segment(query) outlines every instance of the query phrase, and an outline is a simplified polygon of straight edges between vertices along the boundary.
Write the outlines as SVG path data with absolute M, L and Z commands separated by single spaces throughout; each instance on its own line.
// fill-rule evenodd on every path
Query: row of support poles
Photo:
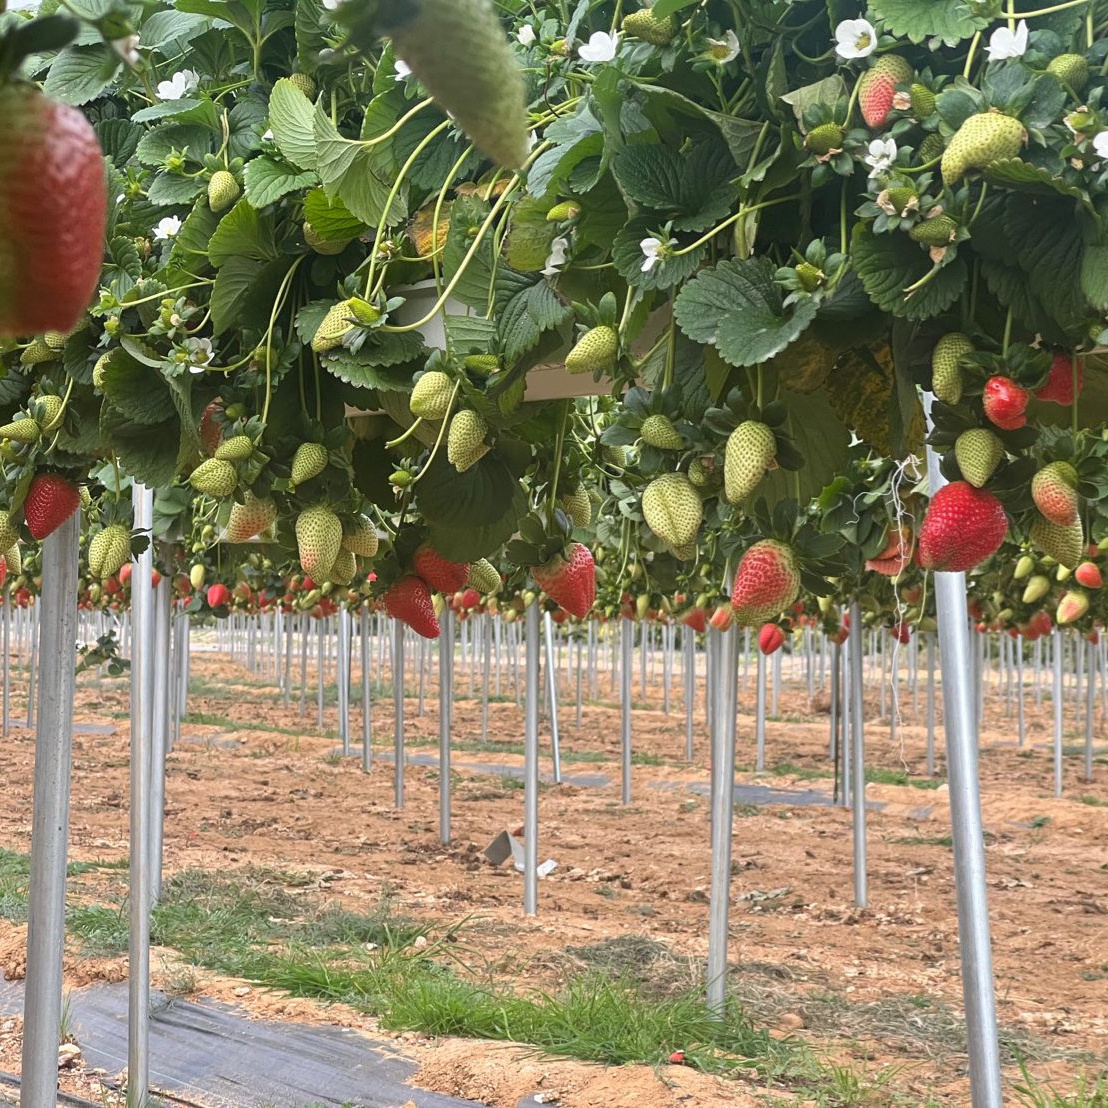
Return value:
M 20 1103 L 26 1108 L 53 1108 L 57 1103 L 59 1029 L 62 1015 L 67 862 L 75 674 L 72 652 L 77 633 L 76 593 L 78 568 L 79 511 L 75 513 L 44 541 L 42 567 L 41 656 L 49 660 L 53 679 L 39 681 L 34 773 L 25 996 Z M 5 659 L 7 660 L 8 604 L 4 604 Z M 7 684 L 5 680 L 5 707 L 7 711 Z

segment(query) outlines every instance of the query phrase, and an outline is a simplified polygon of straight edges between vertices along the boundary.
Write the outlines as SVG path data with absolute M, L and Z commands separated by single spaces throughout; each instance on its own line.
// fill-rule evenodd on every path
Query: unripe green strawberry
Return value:
M 918 194 L 913 186 L 896 186 L 887 190 L 887 198 L 897 215 L 902 215 L 915 206 L 913 202 L 918 200 Z
M 92 379 L 94 387 L 101 390 L 104 388 L 106 372 L 111 362 L 112 353 L 108 352 L 100 356 L 94 366 L 92 373 Z
M 44 434 L 55 429 L 64 409 L 64 405 L 61 397 L 47 394 L 40 397 L 34 403 L 34 416 Z
M 114 576 L 131 556 L 131 534 L 123 524 L 115 523 L 96 532 L 90 539 L 88 549 L 88 561 L 90 574 L 101 579 Z
M 508 43 L 496 9 L 490 0 L 411 0 L 380 5 L 379 16 L 385 33 L 391 36 L 396 56 L 403 59 L 435 99 L 484 153 L 505 168 L 518 169 L 528 157 L 528 133 L 525 89 L 522 74 Z
M 955 443 L 955 455 L 964 479 L 977 488 L 983 487 L 988 481 L 1004 456 L 1004 447 L 998 437 L 991 431 L 985 428 L 975 428 L 961 433 Z
M 479 377 L 484 378 L 499 371 L 500 365 L 498 357 L 492 354 L 478 354 L 467 356 L 464 360 L 464 368 L 469 372 Z
M 1062 461 L 1055 461 L 1038 470 L 1032 479 L 1031 490 L 1032 497 L 1040 513 L 1050 522 L 1065 526 L 1071 525 L 1078 519 L 1079 503 L 1077 491 L 1078 475 L 1072 464 Z
M 945 144 L 941 136 L 937 133 L 929 133 L 924 138 L 920 145 L 918 152 L 918 159 L 921 164 L 928 164 L 940 158 L 945 150 Z
M 293 458 L 291 466 L 290 480 L 294 486 L 302 484 L 315 478 L 326 469 L 328 462 L 328 450 L 322 443 L 306 442 L 298 446 Z
M 654 479 L 644 490 L 642 498 L 642 510 L 646 522 L 656 535 L 671 547 L 683 547 L 695 541 L 703 516 L 703 508 L 700 496 L 684 473 L 667 473 Z
M 1034 570 L 1036 562 L 1030 555 L 1022 555 L 1018 561 L 1013 574 L 1014 580 L 1020 580 L 1026 578 Z
M 925 85 L 919 82 L 914 82 L 911 86 L 909 92 L 912 113 L 917 120 L 926 120 L 934 113 L 936 105 L 936 97 L 934 92 Z
M 1047 71 L 1055 76 L 1075 93 L 1081 93 L 1088 82 L 1089 76 L 1089 64 L 1083 55 L 1068 52 L 1053 59 L 1047 64 Z
M 676 34 L 679 26 L 676 19 L 671 15 L 658 20 L 651 8 L 647 7 L 628 14 L 622 21 L 622 30 L 629 36 L 654 45 L 663 46 L 668 45 Z
M 196 563 L 190 568 L 189 577 L 190 582 L 193 589 L 199 591 L 204 585 L 206 578 L 206 566 L 202 563 Z
M 717 473 L 714 469 L 710 469 L 706 466 L 701 458 L 695 458 L 689 463 L 688 474 L 691 482 L 698 488 L 706 488 L 717 483 L 719 478 Z
M 252 439 L 248 435 L 240 434 L 224 441 L 217 447 L 213 455 L 217 459 L 233 462 L 245 461 L 251 457 L 254 447 Z
M 969 169 L 982 169 L 997 161 L 1017 157 L 1026 138 L 1026 132 L 1018 119 L 993 112 L 986 112 L 970 116 L 953 136 L 942 157 L 941 167 L 943 182 L 949 186 L 957 182 Z
M 940 214 L 915 225 L 909 230 L 909 236 L 914 241 L 932 247 L 940 247 L 949 245 L 955 238 L 958 228 L 957 222 L 947 214 Z
M 22 571 L 22 559 L 21 548 L 18 541 L 13 541 L 11 546 L 7 548 L 3 557 L 10 575 L 18 577 Z M 0 534 L 6 539 L 10 522 L 6 523 L 0 523 Z M 1 513 L 3 517 L 7 521 L 7 513 Z
M 1050 592 L 1052 585 L 1049 577 L 1042 575 L 1034 575 L 1028 581 L 1022 595 L 1022 603 L 1029 605 L 1035 604 Z
M 579 202 L 572 200 L 566 200 L 558 203 L 547 212 L 546 217 L 547 222 L 566 222 L 574 219 L 580 215 L 581 209 Z
M 610 371 L 614 365 L 619 345 L 618 333 L 615 328 L 609 325 L 601 325 L 591 329 L 584 334 L 567 356 L 565 364 L 566 370 L 572 374 Z
M 1082 526 L 1079 519 L 1068 525 L 1056 524 L 1039 515 L 1031 525 L 1029 535 L 1032 542 L 1040 551 L 1070 569 L 1076 568 L 1084 554 L 1084 539 Z
M 654 414 L 647 417 L 643 422 L 640 433 L 643 441 L 649 445 L 662 450 L 680 450 L 684 445 L 684 438 L 676 429 L 671 421 L 663 414 Z
M 52 101 L 30 82 L 6 80 L 0 91 L 0 336 L 27 336 L 52 330 L 66 332 L 75 327 L 93 298 L 101 276 L 107 203 L 103 154 L 93 127 L 78 109 Z
M 241 190 L 239 185 L 233 174 L 225 170 L 217 170 L 208 182 L 207 194 L 211 211 L 215 213 L 219 213 L 232 206 L 239 197 Z
M 771 429 L 762 422 L 748 420 L 740 424 L 730 435 L 726 444 L 724 460 L 724 497 L 731 504 L 739 503 L 751 494 L 776 456 L 776 441 Z
M 446 373 L 439 371 L 430 371 L 422 375 L 416 382 L 409 400 L 409 407 L 412 415 L 423 419 L 436 420 L 443 419 L 448 413 L 455 384 Z
M 332 582 L 341 587 L 349 586 L 353 581 L 357 572 L 357 563 L 353 553 L 345 549 L 340 549 L 334 561 L 329 577 Z
M 76 329 L 66 332 L 54 330 L 45 331 L 42 337 L 45 344 L 53 350 L 59 352 L 63 351 L 70 338 L 74 334 Z
M 677 559 L 684 561 L 690 561 L 695 560 L 698 551 L 698 547 L 695 541 L 681 546 L 669 546 L 670 553 Z
M 379 539 L 376 529 L 366 516 L 359 516 L 352 522 L 343 528 L 342 548 L 362 557 L 371 558 L 376 555 L 379 545 Z
M 749 548 L 741 559 L 736 571 L 731 599 L 735 621 L 740 627 L 754 626 L 774 619 L 794 603 L 800 590 L 800 577 L 795 555 L 791 548 L 776 540 L 762 540 Z
M 1089 609 L 1089 599 L 1086 593 L 1076 590 L 1065 593 L 1058 605 L 1055 615 L 1055 621 L 1058 626 L 1063 626 L 1076 622 L 1085 616 Z
M 898 55 L 886 54 L 878 57 L 873 66 L 862 74 L 858 83 L 858 104 L 867 125 L 870 129 L 883 128 L 893 107 L 893 99 L 898 86 L 908 84 L 914 76 L 914 69 L 906 59 Z
M 6 439 L 16 442 L 30 444 L 37 442 L 41 436 L 41 427 L 35 419 L 28 417 L 23 417 L 0 427 L 0 438 Z
M 13 524 L 10 512 L 0 511 L 0 547 L 9 552 L 18 543 L 19 533 L 17 527 Z M 19 571 L 13 568 L 11 559 L 5 556 L 8 571 L 16 575 Z
M 796 272 L 799 285 L 807 292 L 811 293 L 816 291 L 823 282 L 824 276 L 819 267 L 805 260 L 796 266 Z
M 272 500 L 256 498 L 252 493 L 246 492 L 243 504 L 233 503 L 222 541 L 234 544 L 247 542 L 266 531 L 277 519 L 277 508 Z
M 964 356 L 974 351 L 973 345 L 967 336 L 958 332 L 952 332 L 941 337 L 934 348 L 932 355 L 932 391 L 938 399 L 949 405 L 957 405 L 961 398 L 963 385 L 961 369 L 959 363 Z
M 230 462 L 218 459 L 213 457 L 202 462 L 193 471 L 189 479 L 191 485 L 199 492 L 218 498 L 222 498 L 232 495 L 237 483 L 237 476 L 235 468 Z
M 835 151 L 841 150 L 845 132 L 843 127 L 833 121 L 815 126 L 807 135 L 805 139 L 805 145 L 814 155 L 825 155 Z
M 311 342 L 313 351 L 320 353 L 341 347 L 344 339 L 354 326 L 351 301 L 343 301 L 332 306 L 320 324 Z
M 36 338 L 20 353 L 20 364 L 27 366 L 34 366 L 57 360 L 59 353 L 52 348 L 41 338 Z
M 467 584 L 483 595 L 489 595 L 498 592 L 502 585 L 502 580 L 499 572 L 493 564 L 486 559 L 481 559 L 470 565 Z
M 451 421 L 447 438 L 448 459 L 460 473 L 469 469 L 490 450 L 484 439 L 489 429 L 484 419 L 477 413 L 469 409 L 465 409 L 456 413 Z
M 573 491 L 563 496 L 561 502 L 564 509 L 570 517 L 575 528 L 585 528 L 590 524 L 592 517 L 592 504 L 587 489 L 583 484 L 579 484 Z
M 314 101 L 317 94 L 317 89 L 316 84 L 312 77 L 307 74 L 301 73 L 292 73 L 286 78 L 288 82 L 298 89 L 310 100 Z
M 341 547 L 342 525 L 337 515 L 324 505 L 316 505 L 303 510 L 297 518 L 295 525 L 299 561 L 304 572 L 316 581 L 321 582 L 328 580 Z
M 322 256 L 334 256 L 342 253 L 349 244 L 350 239 L 339 241 L 327 239 L 320 235 L 310 223 L 306 221 L 302 226 L 302 231 L 306 244 L 316 253 Z

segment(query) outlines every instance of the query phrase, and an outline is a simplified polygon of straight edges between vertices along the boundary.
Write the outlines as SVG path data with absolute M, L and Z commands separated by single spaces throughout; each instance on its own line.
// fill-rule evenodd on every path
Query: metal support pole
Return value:
M 1091 782 L 1093 778 L 1094 746 L 1093 737 L 1094 724 L 1096 660 L 1095 647 L 1092 642 L 1086 642 L 1085 651 L 1087 658 L 1086 675 L 1085 728 L 1085 780 Z
M 449 843 L 451 838 L 451 736 L 454 672 L 454 611 L 446 605 L 440 621 L 439 656 L 439 709 L 440 717 L 439 740 L 439 830 L 441 843 Z
M 969 631 L 965 573 L 936 572 L 935 583 L 944 697 L 944 722 L 947 744 L 947 765 L 967 1035 L 972 1108 L 1004 1108 L 994 990 L 983 831 L 977 763 L 978 739 L 973 691 L 967 678 L 971 671 Z M 944 483 L 934 452 L 928 449 L 928 466 L 932 496 Z M 930 396 L 925 398 L 926 410 L 930 411 Z
M 363 607 L 361 613 L 360 630 L 361 664 L 362 718 L 362 769 L 367 774 L 372 770 L 372 716 L 371 671 L 369 628 L 369 612 L 367 607 Z
M 720 633 L 716 643 L 718 660 L 717 677 L 713 687 L 716 700 L 711 737 L 711 755 L 713 766 L 711 796 L 711 873 L 707 984 L 707 1006 L 718 1016 L 723 1017 L 726 1007 L 727 979 L 727 952 L 729 929 L 729 905 L 730 895 L 738 668 L 737 659 L 738 635 L 735 629 Z
M 756 731 L 756 772 L 761 773 L 765 768 L 766 680 L 766 658 L 759 648 L 757 654 L 755 727 Z
M 683 672 L 685 686 L 686 738 L 686 761 L 691 763 L 694 759 L 694 732 L 696 643 L 693 628 L 685 627 L 682 632 L 684 653 Z
M 65 907 L 75 669 L 73 650 L 76 639 L 77 612 L 75 599 L 77 583 L 79 511 L 46 538 L 43 548 L 42 623 L 43 655 L 52 671 L 50 679 L 40 681 L 35 753 L 25 995 L 20 1102 L 26 1108 L 53 1108 L 57 1104 L 58 1046 L 63 997 L 63 953 L 65 942 Z
M 152 737 L 150 854 L 149 861 L 151 880 L 151 907 L 157 900 L 161 892 L 164 825 L 166 760 L 170 742 L 169 723 L 170 632 L 172 597 L 172 583 L 169 575 L 163 575 L 153 595 L 154 618 Z
M 544 616 L 547 686 L 547 691 L 549 702 L 554 778 L 556 784 L 562 784 L 557 698 L 558 692 L 552 617 L 550 612 L 545 612 Z
M 404 732 L 404 678 L 405 666 L 404 661 L 405 625 L 399 620 L 393 620 L 393 644 L 392 673 L 394 708 L 394 788 L 395 804 L 398 809 L 404 807 L 404 779 L 405 757 Z
M 929 776 L 935 776 L 935 766 L 934 740 L 936 717 L 935 658 L 935 638 L 933 633 L 927 632 L 927 698 L 926 702 L 927 724 L 926 753 L 926 768 Z
M 130 911 L 127 1105 L 131 1108 L 141 1108 L 146 1102 L 149 1083 L 150 957 L 150 909 L 152 898 L 152 876 L 149 865 L 151 806 L 153 695 L 153 632 L 152 547 L 148 546 L 133 565 L 131 596 L 132 634 L 130 800 Z M 136 483 L 133 489 L 134 522 L 137 530 L 149 531 L 153 524 L 153 490 Z
M 539 656 L 540 646 L 540 616 L 538 604 L 533 602 L 525 611 L 526 657 L 525 686 L 524 790 L 524 915 L 535 916 L 538 910 L 538 812 L 539 788 L 539 722 L 540 688 Z
M 621 685 L 621 798 L 624 805 L 631 804 L 631 733 L 632 711 L 632 660 L 635 629 L 631 619 L 621 619 L 621 665 L 620 669 Z
M 1053 721 L 1055 795 L 1060 798 L 1063 793 L 1063 720 L 1064 697 L 1063 676 L 1064 653 L 1062 632 L 1056 627 L 1052 633 L 1053 645 L 1053 689 L 1052 693 Z
M 864 750 L 864 701 L 862 651 L 861 646 L 863 633 L 859 601 L 853 600 L 850 606 L 852 645 L 849 655 L 850 666 L 849 687 L 851 701 L 853 798 L 853 849 L 855 905 L 860 908 L 867 907 L 866 809 L 865 755 Z

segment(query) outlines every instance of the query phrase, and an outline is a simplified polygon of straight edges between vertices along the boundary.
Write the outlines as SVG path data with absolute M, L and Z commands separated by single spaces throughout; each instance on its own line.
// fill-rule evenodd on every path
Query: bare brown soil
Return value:
M 540 856 L 559 865 L 540 885 L 540 914 L 524 918 L 520 875 L 485 863 L 478 852 L 502 829 L 520 825 L 524 797 L 516 782 L 475 765 L 521 766 L 522 714 L 511 699 L 490 705 L 489 749 L 455 751 L 453 842 L 439 843 L 436 767 L 409 765 L 404 809 L 394 807 L 392 766 L 380 758 L 366 777 L 357 758 L 335 758 L 336 740 L 317 733 L 310 686 L 307 718 L 283 707 L 276 688 L 224 657 L 197 653 L 191 711 L 242 725 L 185 723 L 183 741 L 168 759 L 165 871 L 265 866 L 312 876 L 311 886 L 346 906 L 366 912 L 389 889 L 399 911 L 444 929 L 463 920 L 467 957 L 523 987 L 556 988 L 569 973 L 610 953 L 617 973 L 621 938 L 661 943 L 665 972 L 696 981 L 706 955 L 709 875 L 708 801 L 687 787 L 709 783 L 703 701 L 697 706 L 695 763 L 687 766 L 679 677 L 668 717 L 655 694 L 634 716 L 633 751 L 653 763 L 633 766 L 631 806 L 619 803 L 619 714 L 603 674 L 600 704 L 587 706 L 577 728 L 569 689 L 561 715 L 565 774 L 605 774 L 607 787 L 547 786 L 541 796 Z M 850 813 L 834 806 L 740 805 L 735 814 L 730 956 L 734 986 L 752 1014 L 779 1034 L 803 1037 L 819 1052 L 875 1075 L 888 1068 L 900 1103 L 968 1104 L 961 1026 L 961 986 L 947 789 L 873 783 L 866 798 L 885 806 L 869 812 L 869 908 L 853 907 Z M 1048 701 L 1040 708 L 1027 696 L 1030 747 L 1019 751 L 1002 697 L 990 696 L 980 765 L 998 1004 L 1004 1040 L 1062 1086 L 1105 1065 L 1108 1049 L 1108 766 L 1101 748 L 1093 783 L 1083 781 L 1081 757 L 1067 756 L 1065 798 L 1053 798 Z M 537 1088 L 550 1089 L 567 1108 L 762 1104 L 768 1093 L 755 1080 L 719 1080 L 679 1066 L 611 1070 L 463 1040 L 436 1041 L 408 1035 L 404 1046 L 422 1064 L 421 1085 L 506 1108 Z M 77 860 L 125 858 L 128 832 L 127 683 L 88 677 L 79 686 L 78 719 L 118 725 L 115 734 L 77 736 L 70 853 Z M 787 790 L 833 790 L 826 720 L 800 680 L 782 689 L 779 719 L 767 725 L 767 763 L 790 771 L 753 775 L 752 684 L 741 695 L 737 780 Z M 871 696 L 867 723 L 868 763 L 925 784 L 922 688 L 918 712 L 904 690 L 896 745 Z M 375 1032 L 375 1022 L 350 1010 L 282 997 L 197 971 L 200 994 L 234 1001 L 259 1016 L 336 1021 Z M 6 747 L 0 846 L 29 850 L 32 738 L 15 729 Z M 406 704 L 409 754 L 435 753 L 439 718 L 430 698 L 421 717 L 414 696 Z M 126 960 L 89 958 L 74 949 L 65 962 L 70 985 L 125 976 Z M 21 976 L 24 927 L 0 923 L 0 969 Z M 458 699 L 453 733 L 460 748 L 480 740 L 480 704 Z M 392 708 L 387 697 L 374 705 L 375 750 L 392 749 Z M 81 878 L 97 896 L 119 898 L 125 891 L 126 870 Z M 18 1026 L 0 1028 L 0 1070 L 18 1069 Z M 179 970 L 172 952 L 158 951 L 153 962 L 163 980 Z M 329 705 L 325 727 L 337 727 L 336 708 Z M 872 1103 L 893 1103 L 888 1089 Z

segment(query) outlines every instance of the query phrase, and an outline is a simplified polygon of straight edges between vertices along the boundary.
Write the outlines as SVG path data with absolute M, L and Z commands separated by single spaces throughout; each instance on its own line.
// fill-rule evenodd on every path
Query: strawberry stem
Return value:
M 443 417 L 438 434 L 430 455 L 418 474 L 414 476 L 410 484 L 409 489 L 419 482 L 424 475 L 428 472 L 441 446 L 461 385 L 460 378 L 455 384 L 446 412 Z

